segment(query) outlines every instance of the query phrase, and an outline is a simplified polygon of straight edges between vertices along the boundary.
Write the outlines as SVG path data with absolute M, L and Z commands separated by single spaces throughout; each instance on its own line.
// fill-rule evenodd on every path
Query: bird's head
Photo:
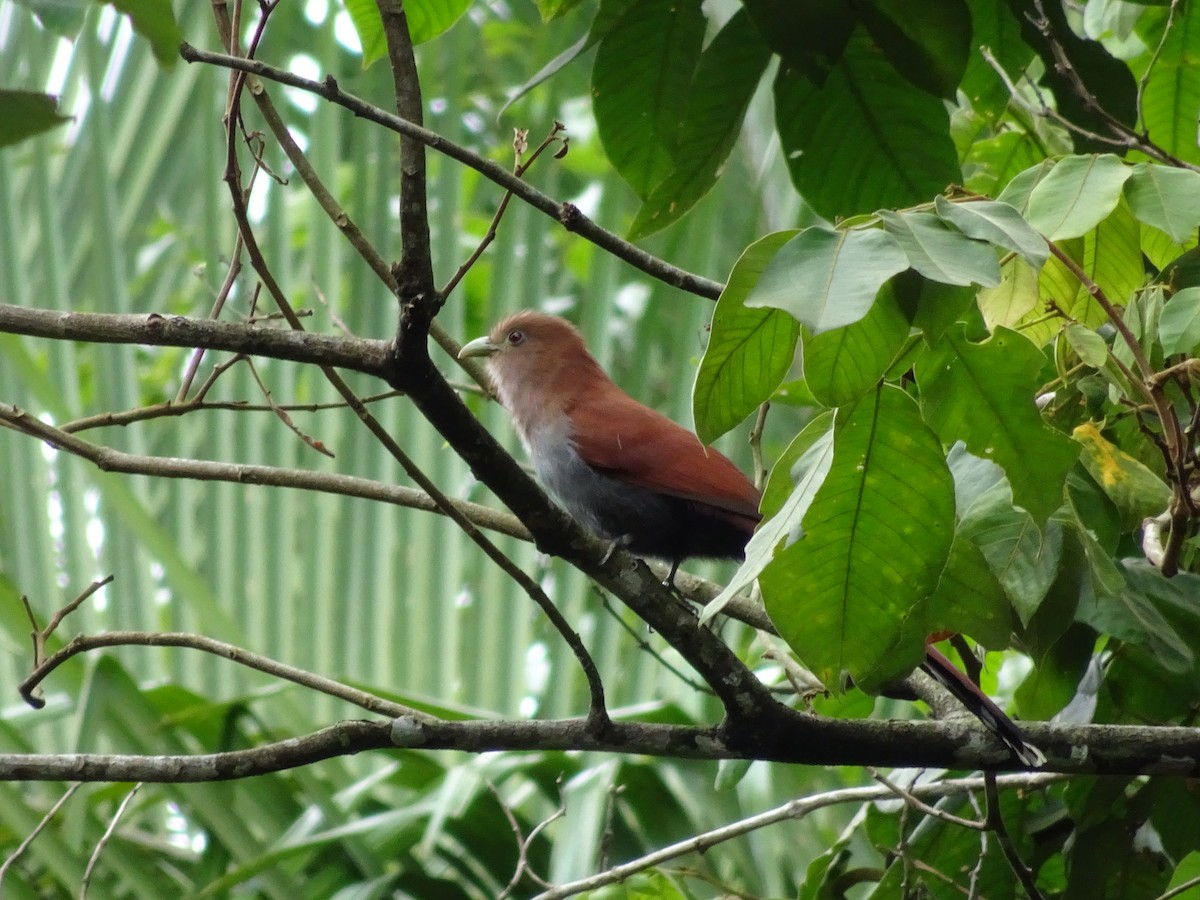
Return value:
M 500 321 L 487 336 L 474 339 L 460 349 L 459 358 L 486 357 L 488 372 L 502 404 L 511 412 L 522 426 L 562 411 L 578 392 L 611 381 L 588 351 L 579 331 L 565 319 L 534 311 L 521 311 Z

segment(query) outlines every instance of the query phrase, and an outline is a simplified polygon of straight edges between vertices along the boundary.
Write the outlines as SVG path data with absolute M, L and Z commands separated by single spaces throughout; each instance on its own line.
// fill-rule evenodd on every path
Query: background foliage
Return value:
M 438 319 L 454 335 L 471 338 L 509 310 L 538 305 L 579 322 L 595 355 L 630 393 L 717 440 L 770 398 L 763 454 L 773 470 L 763 510 L 778 514 L 733 584 L 758 576 L 769 612 L 791 648 L 831 685 L 845 669 L 869 689 L 914 665 L 927 632 L 956 629 L 996 652 L 983 677 L 1025 719 L 1192 724 L 1197 701 L 1191 358 L 1199 341 L 1194 256 L 1199 208 L 1197 14 L 1189 4 L 987 2 L 746 4 L 656 0 L 408 3 L 431 130 L 508 166 L 514 126 L 535 140 L 563 120 L 571 152 L 534 168 L 530 181 L 678 266 L 728 284 L 716 307 L 645 277 L 518 202 Z M 528 600 L 441 518 L 393 505 L 305 491 L 112 475 L 11 430 L 0 430 L 0 610 L 5 751 L 213 752 L 258 744 L 354 715 L 356 710 L 194 652 L 138 647 L 84 657 L 54 673 L 44 711 L 18 706 L 15 688 L 30 666 L 24 594 L 43 620 L 97 576 L 117 577 L 67 620 L 72 632 L 130 629 L 200 632 L 447 716 L 574 716 L 587 706 L 578 665 Z M 4 877 L 14 898 L 77 893 L 96 847 L 95 895 L 499 896 L 519 864 L 508 811 L 523 833 L 567 807 L 528 847 L 532 870 L 559 883 L 799 797 L 859 782 L 862 774 L 757 763 L 742 771 L 699 762 L 561 754 L 446 755 L 393 751 L 225 785 L 84 786 Z M 218 47 L 206 5 L 77 4 L 0 3 L 0 252 L 2 302 L 57 309 L 208 316 L 230 269 L 236 231 L 222 182 L 227 73 L 173 61 L 178 40 Z M 831 807 L 643 874 L 620 890 L 651 896 L 897 896 L 920 889 L 932 896 L 1021 896 L 996 840 L 893 804 Z M 1198 873 L 1190 781 L 1092 779 L 1004 796 L 1002 808 L 1020 853 L 1048 895 L 1150 897 Z M 390 337 L 395 303 L 267 141 L 250 200 L 254 228 L 293 305 L 311 311 L 310 329 Z M 297 428 L 336 454 L 328 459 L 268 411 L 208 410 L 79 432 L 127 453 L 202 458 L 402 480 L 393 460 L 337 408 L 292 410 Z M 188 351 L 40 341 L 0 333 L 0 398 L 59 424 L 175 398 L 191 355 Z M 721 713 L 630 614 L 604 600 L 579 572 L 506 538 L 503 548 L 542 583 L 593 650 L 616 714 L 673 722 L 711 722 Z M 397 258 L 395 138 L 297 90 L 272 88 L 291 130 L 338 199 L 375 244 Z M 391 86 L 376 6 L 314 2 L 273 8 L 257 56 L 391 108 Z M 430 154 L 433 259 L 444 282 L 485 235 L 501 192 L 476 173 Z M 401 397 L 372 407 L 426 473 L 455 496 L 488 502 L 457 457 Z M 59 785 L 0 784 L 0 843 L 8 856 L 63 793 Z M 254 367 L 275 401 L 304 407 L 338 400 L 314 370 L 261 359 Z M 1177 536 L 1174 579 L 1147 563 L 1142 520 L 1168 511 Z M 850 692 L 817 703 L 835 716 L 906 715 L 908 707 Z M 265 402 L 244 361 L 220 376 L 209 400 Z M 722 634 L 770 681 L 783 676 L 748 629 L 725 623 Z M 234 281 L 224 317 L 266 315 L 248 270 Z M 513 446 L 503 412 L 478 400 L 476 411 Z M 749 470 L 750 455 L 732 434 L 719 443 Z M 1131 344 L 1090 287 L 1123 312 Z M 205 354 L 201 380 L 229 358 Z M 944 805 L 972 817 L 972 798 Z M 247 106 L 247 130 L 267 130 Z M 128 797 L 111 840 L 101 838 Z

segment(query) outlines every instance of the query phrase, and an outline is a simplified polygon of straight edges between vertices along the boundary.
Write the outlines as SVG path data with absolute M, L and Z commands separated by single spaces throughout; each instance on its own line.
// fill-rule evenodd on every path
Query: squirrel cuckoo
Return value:
M 671 561 L 671 581 L 681 561 L 691 557 L 743 559 L 745 546 L 760 520 L 758 490 L 725 455 L 704 446 L 697 436 L 659 413 L 640 404 L 615 384 L 590 354 L 579 332 L 564 319 L 526 310 L 502 320 L 489 335 L 464 344 L 458 357 L 487 357 L 487 369 L 501 404 L 509 411 L 540 480 L 566 510 L 589 531 L 637 554 Z M 1025 740 L 1018 726 L 936 649 L 929 647 L 922 667 L 957 698 L 1028 765 L 1039 766 L 1045 757 Z

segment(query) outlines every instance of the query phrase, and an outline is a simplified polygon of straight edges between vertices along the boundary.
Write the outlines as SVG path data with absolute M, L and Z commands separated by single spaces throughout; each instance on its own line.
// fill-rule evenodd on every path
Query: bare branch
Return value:
M 422 716 L 417 711 L 331 679 L 260 655 L 228 643 L 198 634 L 163 632 L 107 632 L 97 635 L 79 635 L 35 667 L 33 671 L 18 687 L 19 694 L 34 708 L 43 708 L 45 702 L 34 695 L 34 689 L 57 668 L 75 656 L 98 649 L 122 646 L 178 647 L 197 650 L 227 659 L 234 663 L 330 696 L 382 716 Z
M 717 300 L 724 285 L 671 265 L 598 225 L 571 204 L 557 201 L 539 191 L 503 167 L 420 126 L 389 113 L 341 90 L 334 78 L 328 76 L 323 82 L 307 79 L 259 61 L 205 51 L 184 43 L 179 50 L 184 61 L 205 63 L 252 73 L 263 78 L 303 90 L 343 107 L 359 117 L 412 137 L 425 145 L 473 169 L 573 232 L 639 270 L 678 289 L 713 300 Z

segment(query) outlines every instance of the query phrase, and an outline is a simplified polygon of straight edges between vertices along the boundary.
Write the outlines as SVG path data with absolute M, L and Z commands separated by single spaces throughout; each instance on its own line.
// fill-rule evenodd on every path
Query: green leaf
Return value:
M 1159 324 L 1159 336 L 1164 354 L 1189 353 L 1200 343 L 1200 287 L 1188 287 L 1176 292 L 1163 307 Z
M 1108 361 L 1108 345 L 1100 334 L 1077 323 L 1069 323 L 1064 332 L 1067 340 L 1082 362 L 1089 366 L 1099 369 L 1104 367 Z
M 364 70 L 378 60 L 386 57 L 387 52 L 386 37 L 383 30 L 382 18 L 375 0 L 344 0 L 345 7 L 362 47 L 362 65 Z
M 1175 867 L 1170 881 L 1166 887 L 1167 890 L 1181 888 L 1185 885 L 1193 883 L 1200 878 L 1200 851 L 1192 850 Z M 1183 900 L 1187 900 L 1187 894 L 1197 890 L 1194 886 L 1188 891 L 1177 895 Z
M 165 68 L 172 68 L 179 57 L 179 49 L 183 39 L 183 34 L 174 16 L 170 0 L 109 0 L 118 11 L 128 16 L 135 32 L 148 40 L 153 54 L 159 64 Z
M 916 273 L 906 272 L 895 277 L 889 283 L 900 297 L 902 307 L 908 309 L 915 308 L 912 319 L 912 326 L 921 331 L 927 344 L 934 345 L 949 327 L 972 314 L 972 308 L 976 303 L 976 290 L 967 286 L 955 286 L 920 278 Z M 914 290 L 916 295 L 914 303 L 911 295 Z
M 967 536 L 956 533 L 945 568 L 929 601 L 924 629 L 926 633 L 950 631 L 966 634 L 987 648 L 998 650 L 1007 647 L 1012 637 L 1011 613 L 1008 596 L 977 545 Z
M 1123 527 L 1130 531 L 1145 518 L 1158 515 L 1167 509 L 1171 493 L 1167 484 L 1146 466 L 1116 445 L 1105 439 L 1095 424 L 1089 422 L 1078 426 L 1072 435 L 1082 448 L 1081 461 L 1091 476 L 1114 504 L 1121 516 Z
M 643 0 L 630 6 L 602 39 L 597 50 L 592 77 L 593 110 L 602 144 L 611 163 L 643 201 L 675 170 L 681 123 L 687 106 L 692 79 L 701 53 L 706 21 L 698 0 Z
M 745 560 L 720 594 L 706 605 L 699 619 L 702 624 L 718 613 L 740 591 L 754 582 L 771 562 L 780 543 L 787 539 L 791 544 L 801 537 L 801 521 L 830 470 L 833 458 L 833 413 L 825 412 L 813 419 L 792 442 L 774 468 L 765 490 L 761 508 L 765 519 L 747 544 Z
M 1005 202 L 981 200 L 953 202 L 939 194 L 935 199 L 935 207 L 937 215 L 957 228 L 968 237 L 984 241 L 1019 254 L 1035 269 L 1041 268 L 1049 256 L 1049 250 L 1044 239 L 1024 218 L 1014 207 Z
M 1081 266 L 1085 273 L 1104 293 L 1111 302 L 1125 307 L 1146 280 L 1140 241 L 1140 226 L 1126 202 L 1119 202 L 1113 212 L 1092 231 L 1085 235 L 1083 257 Z M 1081 284 L 1077 287 L 1076 304 L 1086 301 L 1092 309 L 1087 315 L 1077 317 L 1089 322 L 1104 321 L 1105 315 L 1088 290 Z
M 27 91 L 0 90 L 0 147 L 11 145 L 70 121 L 71 117 L 57 113 L 57 98 L 51 95 Z
M 902 311 L 889 281 L 880 291 L 869 313 L 858 322 L 809 337 L 803 343 L 803 369 L 806 383 L 814 398 L 825 407 L 836 407 L 851 403 L 876 386 L 904 344 L 910 329 L 908 320 Z
M 76 37 L 83 25 L 87 11 L 96 0 L 17 0 L 18 4 L 30 10 L 48 30 L 72 40 Z
M 1037 308 L 1039 303 L 1039 273 L 1023 259 L 1015 258 L 1003 267 L 1001 284 L 996 287 L 980 290 L 977 296 L 978 305 L 988 328 L 992 331 L 1002 327 L 1012 328 L 1022 321 L 1029 313 Z
M 799 327 L 794 318 L 780 310 L 768 308 L 747 308 L 743 304 L 768 262 L 783 245 L 797 233 L 793 230 L 767 235 L 749 246 L 736 263 L 717 302 L 712 321 L 711 337 L 697 372 L 693 395 L 693 414 L 697 434 L 704 443 L 710 443 L 734 427 L 769 397 L 786 375 L 794 359 Z
M 1056 164 L 1053 159 L 1044 159 L 1012 177 L 998 197 L 996 201 L 1007 203 L 1017 209 L 1022 215 L 1028 219 L 1029 202 L 1032 191 L 1041 181 L 1045 179 Z
M 417 45 L 427 42 L 441 35 L 455 23 L 471 5 L 471 0 L 405 0 L 403 5 L 406 15 L 413 44 Z
M 858 7 L 867 30 L 894 69 L 904 78 L 924 92 L 952 101 L 966 68 L 972 43 L 972 23 L 970 10 L 964 0 L 929 0 L 916 4 L 903 0 L 874 0 Z
M 1100 597 L 1112 596 L 1125 588 L 1125 583 L 1113 556 L 1119 537 L 1119 520 L 1116 508 L 1093 479 L 1086 474 L 1081 465 L 1068 474 L 1065 494 L 1067 502 L 1065 508 L 1058 513 L 1057 518 L 1074 528 L 1088 562 L 1093 593 Z
M 793 184 L 820 215 L 831 218 L 872 209 L 905 207 L 925 201 L 962 177 L 956 151 L 948 133 L 947 113 L 943 102 L 895 76 L 894 69 L 861 30 L 852 38 L 844 54 L 823 85 L 819 86 L 794 69 L 782 68 L 775 82 L 776 125 Z
M 534 0 L 541 16 L 543 22 L 548 22 L 560 17 L 578 6 L 581 0 Z
M 1142 98 L 1143 123 L 1151 139 L 1168 152 L 1190 163 L 1200 164 L 1200 149 L 1197 145 L 1197 111 L 1200 107 L 1200 33 L 1200 13 L 1190 4 L 1180 4 L 1172 27 L 1166 36 L 1154 66 L 1148 74 Z
M 1186 588 L 1173 584 L 1159 572 L 1147 566 L 1120 567 L 1128 582 L 1126 589 L 1116 594 L 1099 597 L 1089 592 L 1081 600 L 1077 613 L 1079 620 L 1101 632 L 1144 648 L 1166 670 L 1179 674 L 1189 670 L 1193 662 L 1193 652 L 1181 638 L 1159 608 L 1160 598 L 1168 595 L 1188 596 Z
M 1133 171 L 1124 187 L 1124 195 L 1132 211 L 1141 222 L 1161 230 L 1178 243 L 1183 243 L 1194 237 L 1200 222 L 1200 173 L 1191 170 L 1175 168 L 1149 163 L 1141 163 L 1133 167 Z
M 988 490 L 977 499 L 963 517 L 958 532 L 978 547 L 992 573 L 1003 587 L 1022 623 L 1027 626 L 1037 611 L 1056 576 L 1062 548 L 1062 529 L 1058 522 L 1049 519 L 1043 532 L 1028 512 L 1013 505 L 1012 489 L 1006 481 Z
M 688 212 L 715 184 L 741 131 L 743 118 L 771 55 L 746 10 L 742 9 L 732 17 L 704 50 L 696 70 L 674 160 L 675 169 L 649 193 L 630 230 L 630 240 L 636 240 L 667 226 Z
M 1062 483 L 1079 454 L 1079 447 L 1066 436 L 1046 426 L 1033 400 L 1045 357 L 1031 342 L 1014 332 L 1000 327 L 988 341 L 978 344 L 968 341 L 961 326 L 947 332 L 942 340 L 916 368 L 922 413 L 947 446 L 961 439 L 973 454 L 1000 464 L 1012 485 L 1015 502 L 1029 511 L 1039 523 L 1062 504 Z
M 841 0 L 810 0 L 804 3 L 796 3 L 791 0 L 747 0 L 744 4 L 751 15 L 762 38 L 781 59 L 785 67 L 794 69 L 820 84 L 826 80 L 830 66 L 839 60 L 857 23 L 857 16 L 854 10 Z
M 994 287 L 1000 284 L 1000 271 L 996 253 L 990 245 L 972 240 L 956 229 L 951 228 L 937 216 L 926 212 L 893 212 L 881 210 L 877 214 L 906 255 L 912 268 L 928 279 L 943 283 L 964 286 L 975 283 L 985 287 Z
M 922 422 L 916 404 L 900 389 L 886 385 L 854 405 L 837 410 L 832 467 L 803 518 L 804 536 L 778 554 L 758 578 L 768 612 L 780 633 L 807 666 L 826 684 L 837 684 L 843 671 L 849 671 L 856 683 L 868 691 L 917 665 L 925 651 L 919 606 L 933 592 L 947 560 L 953 536 L 954 486 L 937 438 Z
M 1110 154 L 1067 157 L 1059 161 L 1047 175 L 1030 192 L 1026 217 L 1031 225 L 1051 240 L 1056 241 L 1081 236 L 1090 231 L 1111 214 L 1121 199 L 1123 185 L 1133 171 L 1117 157 Z
M 879 229 L 851 229 L 836 231 L 823 226 L 813 226 L 804 230 L 784 245 L 767 266 L 745 303 L 750 307 L 768 306 L 785 310 L 816 334 L 859 321 L 869 312 L 878 291 L 888 279 L 908 267 L 907 258 L 891 236 Z

